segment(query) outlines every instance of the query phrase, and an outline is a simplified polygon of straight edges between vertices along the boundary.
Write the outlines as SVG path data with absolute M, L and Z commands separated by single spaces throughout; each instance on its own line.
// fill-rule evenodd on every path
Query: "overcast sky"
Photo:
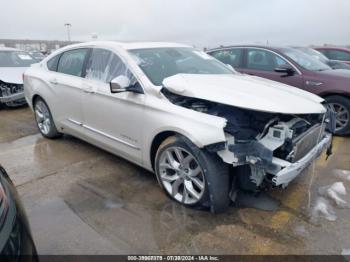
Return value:
M 214 47 L 223 44 L 253 43 L 288 44 L 303 45 L 329 43 L 333 44 L 350 45 L 350 0 L 30 0 L 0 0 L 1 5 L 0 26 L 0 38 L 67 40 L 67 34 L 64 24 L 68 22 L 72 24 L 71 30 L 72 40 L 81 41 L 91 40 L 92 33 L 96 32 L 99 40 L 140 41 L 172 41 L 188 43 L 200 46 Z

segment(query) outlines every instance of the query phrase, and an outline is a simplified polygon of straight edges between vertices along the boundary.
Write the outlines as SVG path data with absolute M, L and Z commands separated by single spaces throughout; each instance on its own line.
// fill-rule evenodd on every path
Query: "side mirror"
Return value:
M 295 70 L 292 67 L 288 66 L 281 66 L 274 69 L 274 71 L 278 73 L 283 73 L 282 77 L 284 77 L 291 76 L 295 74 Z
M 139 82 L 135 82 L 137 83 L 131 85 L 131 80 L 127 77 L 123 75 L 122 75 L 113 79 L 110 83 L 110 87 L 111 93 L 131 92 L 136 93 L 143 94 L 144 92 Z
M 110 87 L 111 93 L 117 93 L 126 92 L 128 87 L 130 86 L 130 79 L 127 77 L 123 75 L 122 75 L 112 79 L 112 81 L 110 83 Z

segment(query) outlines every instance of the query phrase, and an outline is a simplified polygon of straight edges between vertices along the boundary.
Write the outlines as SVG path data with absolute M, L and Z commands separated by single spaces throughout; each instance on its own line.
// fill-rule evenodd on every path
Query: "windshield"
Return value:
M 192 48 L 153 48 L 151 49 L 145 49 L 129 50 L 129 52 L 134 58 L 140 67 L 154 85 L 160 86 L 165 78 L 181 73 L 188 74 L 233 74 L 234 72 L 214 58 L 201 51 L 196 50 Z
M 26 52 L 18 51 L 0 51 L 0 67 L 29 67 L 31 64 L 36 63 L 36 60 L 27 53 Z
M 42 53 L 38 52 L 31 52 L 30 55 L 35 58 L 45 58 L 45 57 Z
M 304 69 L 312 71 L 319 71 L 330 70 L 331 68 L 327 65 L 315 58 L 301 51 L 295 49 L 289 48 L 282 48 L 281 50 L 283 54 L 290 58 L 291 59 Z

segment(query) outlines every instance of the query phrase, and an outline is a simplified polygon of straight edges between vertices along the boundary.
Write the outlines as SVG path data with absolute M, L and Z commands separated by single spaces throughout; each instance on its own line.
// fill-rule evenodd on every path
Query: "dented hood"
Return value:
M 320 103 L 324 101 L 321 97 L 294 87 L 273 81 L 257 77 L 239 74 L 223 75 L 178 74 L 164 79 L 163 84 L 168 90 L 179 95 L 207 100 L 237 107 L 266 112 L 270 112 L 288 114 L 303 114 L 322 113 L 326 112 L 325 107 Z

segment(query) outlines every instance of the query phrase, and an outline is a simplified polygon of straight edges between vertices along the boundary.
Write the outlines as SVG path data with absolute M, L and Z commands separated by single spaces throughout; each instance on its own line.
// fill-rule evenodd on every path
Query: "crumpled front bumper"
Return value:
M 331 146 L 332 140 L 332 135 L 327 133 L 321 141 L 302 158 L 297 161 L 298 162 L 291 163 L 287 161 L 274 157 L 272 160 L 272 164 L 280 170 L 274 174 L 272 181 L 275 186 L 286 186 L 300 174 L 301 174 L 303 170 L 311 164 L 316 158 L 320 156 L 323 151 Z
M 16 101 L 20 100 L 24 100 L 25 98 L 24 92 L 20 92 L 18 93 L 12 94 L 10 95 L 0 96 L 0 103 L 7 103 Z

